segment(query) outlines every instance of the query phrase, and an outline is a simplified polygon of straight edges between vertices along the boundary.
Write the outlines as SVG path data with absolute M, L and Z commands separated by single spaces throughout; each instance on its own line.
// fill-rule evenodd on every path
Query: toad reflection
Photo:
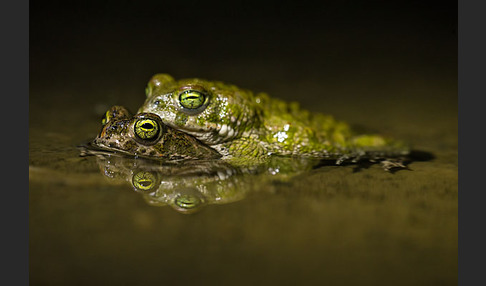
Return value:
M 141 158 L 133 158 L 114 153 L 91 149 L 87 153 L 96 156 L 97 162 L 103 175 L 113 182 L 126 182 L 138 193 L 142 195 L 148 204 L 154 206 L 170 206 L 180 213 L 193 213 L 210 204 L 225 204 L 234 202 L 244 199 L 249 192 L 265 189 L 269 189 L 273 180 L 284 181 L 303 171 L 311 169 L 316 162 L 308 159 L 304 160 L 293 158 L 279 158 L 268 164 L 250 169 L 236 168 L 220 160 L 158 161 Z
M 210 204 L 224 204 L 242 200 L 249 192 L 261 189 L 276 179 L 283 181 L 298 173 L 297 170 L 311 169 L 315 162 L 298 160 L 286 158 L 281 162 L 276 162 L 271 166 L 267 164 L 265 171 L 259 168 L 251 169 L 237 169 L 219 160 L 196 160 L 179 162 L 160 162 L 139 158 L 131 158 L 117 154 L 89 151 L 96 156 L 97 162 L 103 175 L 115 182 L 124 181 L 131 185 L 136 192 L 140 193 L 149 205 L 156 206 L 169 206 L 182 213 L 193 213 L 199 210 L 204 206 Z M 289 172 L 284 168 L 294 168 L 296 172 Z

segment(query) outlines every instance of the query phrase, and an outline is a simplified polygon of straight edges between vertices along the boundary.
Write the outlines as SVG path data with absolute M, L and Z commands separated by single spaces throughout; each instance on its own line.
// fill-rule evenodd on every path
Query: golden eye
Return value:
M 138 190 L 143 191 L 149 191 L 153 189 L 153 188 L 157 186 L 157 178 L 155 174 L 151 172 L 143 171 L 141 171 L 137 173 L 132 177 L 132 183 L 134 187 Z
M 160 130 L 160 127 L 157 121 L 149 118 L 143 118 L 135 122 L 134 129 L 136 136 L 144 140 L 153 140 L 157 138 L 159 134 Z
M 206 101 L 206 97 L 204 93 L 194 90 L 188 90 L 181 93 L 180 93 L 179 97 L 179 101 L 182 107 L 183 107 L 187 109 L 197 109 L 204 105 L 205 101 Z
M 105 111 L 107 112 L 103 115 L 101 123 L 103 124 L 101 125 L 104 125 L 108 123 L 108 122 L 111 118 L 110 114 L 110 110 L 107 110 L 109 111 Z

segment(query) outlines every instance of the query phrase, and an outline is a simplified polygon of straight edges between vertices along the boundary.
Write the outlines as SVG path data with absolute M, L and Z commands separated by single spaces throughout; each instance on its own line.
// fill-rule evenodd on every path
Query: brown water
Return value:
M 92 18 L 70 11 L 69 16 L 42 17 L 38 6 L 31 23 L 31 49 L 29 127 L 29 269 L 31 285 L 142 285 L 159 284 L 180 285 L 191 282 L 203 284 L 262 285 L 457 285 L 457 206 L 458 198 L 456 36 L 449 18 L 423 12 L 411 20 L 405 12 L 397 20 L 391 15 L 360 23 L 335 20 L 336 27 L 324 28 L 313 21 L 287 27 L 284 21 L 271 23 L 262 20 L 241 26 L 220 26 L 218 21 L 207 23 L 196 32 L 184 26 L 178 29 L 168 20 L 141 21 L 128 13 L 105 19 L 106 10 L 86 9 Z M 390 174 L 375 166 L 355 172 L 353 166 L 325 166 L 305 173 L 285 182 L 274 181 L 257 184 L 240 200 L 225 204 L 212 204 L 193 214 L 182 214 L 167 206 L 152 206 L 127 183 L 109 181 L 101 172 L 95 157 L 79 157 L 77 145 L 95 136 L 99 130 L 101 114 L 111 105 L 123 104 L 134 112 L 143 101 L 146 81 L 155 72 L 168 72 L 178 78 L 195 76 L 229 82 L 287 100 L 296 100 L 312 111 L 332 114 L 339 119 L 408 141 L 418 150 L 432 152 L 434 160 L 412 162 L 409 169 Z

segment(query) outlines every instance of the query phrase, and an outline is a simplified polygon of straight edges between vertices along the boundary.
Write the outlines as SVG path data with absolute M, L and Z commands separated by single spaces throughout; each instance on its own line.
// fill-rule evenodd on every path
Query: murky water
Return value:
M 210 40 L 227 48 L 202 46 L 197 54 L 184 45 L 202 41 L 207 35 L 192 34 L 186 39 L 182 29 L 178 32 L 152 29 L 140 33 L 143 25 L 133 20 L 129 29 L 115 29 L 115 24 L 98 19 L 97 25 L 86 22 L 59 27 L 45 19 L 32 32 L 29 126 L 29 268 L 31 285 L 148 285 L 158 283 L 177 285 L 189 283 L 232 285 L 293 285 L 297 284 L 364 285 L 455 285 L 457 281 L 457 199 L 458 195 L 457 120 L 457 86 L 455 36 L 434 26 L 407 26 L 393 34 L 375 27 L 375 33 L 362 38 L 359 29 L 323 30 L 275 32 L 273 26 L 247 31 L 227 42 L 212 34 Z M 333 114 L 336 118 L 410 142 L 416 149 L 433 153 L 435 159 L 410 163 L 410 169 L 390 174 L 375 165 L 357 171 L 354 166 L 323 166 L 284 180 L 255 176 L 238 183 L 232 200 L 214 200 L 193 214 L 182 214 L 167 204 L 152 202 L 146 192 L 136 191 L 129 180 L 112 180 L 95 156 L 81 157 L 76 146 L 96 136 L 100 129 L 100 116 L 110 105 L 121 104 L 134 111 L 143 103 L 145 82 L 155 72 L 168 72 L 177 77 L 199 77 L 226 81 L 288 100 L 296 100 L 309 110 Z M 156 41 L 142 47 L 153 35 L 163 35 L 166 41 Z M 60 38 L 49 38 L 52 32 Z M 282 39 L 293 39 L 285 45 Z

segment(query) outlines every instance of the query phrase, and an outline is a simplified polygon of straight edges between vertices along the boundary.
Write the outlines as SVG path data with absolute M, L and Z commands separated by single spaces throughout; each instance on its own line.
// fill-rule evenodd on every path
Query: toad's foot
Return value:
M 404 161 L 406 161 L 402 158 L 390 158 L 380 161 L 381 168 L 382 167 L 385 171 L 392 172 L 393 172 L 404 169 L 410 169 L 405 165 Z

